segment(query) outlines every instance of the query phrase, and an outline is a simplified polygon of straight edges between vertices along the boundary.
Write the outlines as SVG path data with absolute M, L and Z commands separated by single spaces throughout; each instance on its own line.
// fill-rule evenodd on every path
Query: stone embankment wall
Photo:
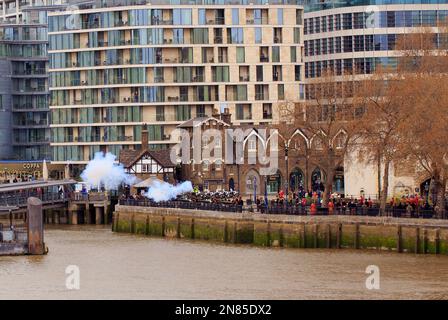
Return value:
M 321 248 L 336 249 L 343 248 L 388 250 L 400 252 L 440 254 L 448 254 L 448 221 L 439 220 L 407 219 L 346 216 L 297 216 L 254 214 L 250 213 L 232 213 L 165 208 L 138 207 L 132 206 L 116 206 L 114 214 L 112 227 L 112 231 L 162 237 L 194 239 L 227 243 L 244 244 L 250 244 L 258 246 L 294 248 Z

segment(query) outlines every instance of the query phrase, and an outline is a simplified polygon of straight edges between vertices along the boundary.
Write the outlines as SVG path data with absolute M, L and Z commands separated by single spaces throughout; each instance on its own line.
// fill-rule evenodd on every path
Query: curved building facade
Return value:
M 304 26 L 305 40 L 305 71 L 307 80 L 321 76 L 321 71 L 329 68 L 337 74 L 347 73 L 364 74 L 370 74 L 379 66 L 395 67 L 397 63 L 397 54 L 394 50 L 397 38 L 401 34 L 409 33 L 416 29 L 425 26 L 436 27 L 439 23 L 447 23 L 448 11 L 448 1 L 434 0 L 429 1 L 403 0 L 381 0 L 323 1 L 312 0 L 305 3 L 306 10 Z M 446 40 L 440 37 L 439 44 Z
M 333 0 L 305 0 L 304 35 L 304 53 L 306 84 L 312 84 L 318 82 L 318 78 L 325 72 L 337 75 L 354 74 L 357 78 L 362 79 L 367 75 L 372 74 L 379 66 L 393 68 L 397 66 L 397 59 L 400 53 L 395 50 L 397 38 L 401 35 L 413 32 L 422 27 L 433 27 L 434 33 L 438 31 L 437 26 L 448 22 L 448 0 L 434 0 L 349 0 L 345 1 Z M 347 156 L 347 160 L 344 166 L 345 192 L 347 196 L 357 196 L 362 195 L 376 197 L 380 186 L 378 168 L 374 165 L 360 162 L 355 152 Z M 420 192 L 422 181 L 416 181 L 413 172 L 397 166 L 392 166 L 389 181 L 389 196 L 400 194 L 411 194 Z M 447 48 L 446 38 L 438 34 L 437 40 L 439 47 Z M 309 85 L 306 91 L 307 98 L 311 99 L 313 86 Z

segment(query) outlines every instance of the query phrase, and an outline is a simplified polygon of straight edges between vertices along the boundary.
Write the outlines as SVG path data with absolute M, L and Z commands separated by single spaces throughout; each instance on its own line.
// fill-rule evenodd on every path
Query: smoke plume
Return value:
M 122 164 L 115 164 L 116 156 L 110 153 L 105 154 L 101 152 L 97 152 L 94 157 L 87 165 L 84 171 L 81 173 L 81 179 L 92 187 L 100 189 L 102 186 L 107 190 L 117 190 L 123 183 L 131 185 L 136 182 L 136 177 L 126 173 Z
M 189 181 L 184 182 L 175 186 L 165 182 L 161 181 L 155 180 L 152 185 L 144 195 L 149 198 L 156 202 L 167 201 L 175 198 L 179 195 L 193 191 L 192 183 Z

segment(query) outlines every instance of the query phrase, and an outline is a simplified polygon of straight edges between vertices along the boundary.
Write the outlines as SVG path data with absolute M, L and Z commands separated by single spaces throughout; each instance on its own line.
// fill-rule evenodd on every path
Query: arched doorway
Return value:
M 303 172 L 299 168 L 295 168 L 290 174 L 290 190 L 294 192 L 302 191 L 304 187 L 304 176 Z
M 312 172 L 311 179 L 312 191 L 317 191 L 315 192 L 324 191 L 324 186 L 322 182 L 322 173 L 320 169 L 318 168 L 317 168 Z
M 336 193 L 341 194 L 341 195 L 345 193 L 345 187 L 344 172 L 344 168 L 342 167 L 338 167 L 335 172 L 335 174 L 333 184 L 333 192 Z
M 280 171 L 276 171 L 278 172 L 274 175 L 268 176 L 267 179 L 267 193 L 270 194 L 277 194 L 281 189 L 282 184 L 281 186 L 282 181 Z
M 261 193 L 260 186 L 260 177 L 257 171 L 256 171 L 252 169 L 246 174 L 245 181 L 245 194 L 248 195 L 254 195 L 256 189 L 257 194 Z
M 229 181 L 229 189 L 230 191 L 234 191 L 235 189 L 235 183 L 233 178 L 230 178 Z

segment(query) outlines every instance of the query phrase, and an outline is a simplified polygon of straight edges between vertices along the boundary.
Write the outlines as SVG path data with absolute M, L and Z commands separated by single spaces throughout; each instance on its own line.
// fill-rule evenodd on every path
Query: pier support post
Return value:
M 107 206 L 105 206 L 103 207 L 104 211 L 104 223 L 105 225 L 109 224 L 109 208 L 111 207 Z
M 69 213 L 70 224 L 75 225 L 79 224 L 78 223 L 78 212 L 75 210 L 70 210 Z
M 60 217 L 61 211 L 59 210 L 57 210 L 55 214 L 55 221 L 54 223 L 59 225 L 60 223 Z
M 95 224 L 98 225 L 102 224 L 103 219 L 102 218 L 103 214 L 102 209 L 102 207 L 95 207 Z
M 314 226 L 314 230 L 313 234 L 314 238 L 314 248 L 318 248 L 318 237 L 319 227 L 316 223 Z

